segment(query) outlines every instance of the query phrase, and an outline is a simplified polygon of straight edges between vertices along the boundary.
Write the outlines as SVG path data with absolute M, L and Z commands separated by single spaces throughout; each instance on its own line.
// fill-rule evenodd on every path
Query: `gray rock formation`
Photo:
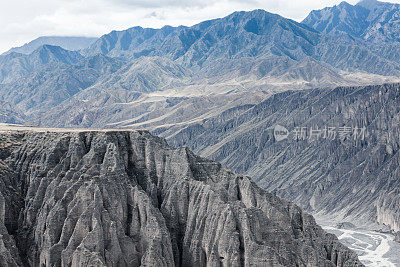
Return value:
M 357 227 L 353 224 L 349 222 L 340 222 L 342 223 L 338 223 L 336 226 L 336 228 L 341 229 L 352 230 L 356 228 Z
M 379 198 L 376 206 L 377 210 L 377 218 L 378 222 L 382 223 L 382 224 L 391 226 L 392 230 L 396 232 L 400 232 L 400 187 L 396 186 L 389 192 L 386 191 L 381 194 Z
M 162 56 L 189 65 L 196 65 L 200 66 L 207 65 L 221 58 L 227 58 L 231 59 L 247 57 L 254 57 L 266 55 L 277 55 L 286 56 L 297 60 L 312 55 L 312 49 L 319 38 L 319 33 L 302 24 L 262 10 L 256 10 L 249 12 L 236 12 L 223 18 L 203 22 L 191 27 L 165 27 L 161 29 L 152 29 L 137 27 L 118 32 L 114 31 L 102 37 L 82 53 L 86 55 L 101 53 L 112 56 L 136 57 L 143 56 Z
M 332 215 L 347 221 L 386 224 L 394 230 L 399 228 L 398 205 L 398 131 L 398 85 L 370 87 L 341 87 L 331 90 L 332 86 L 355 84 L 374 84 L 397 80 L 400 75 L 400 46 L 395 37 L 397 32 L 396 19 L 398 6 L 390 5 L 394 13 L 386 10 L 387 5 L 371 1 L 364 1 L 355 7 L 344 3 L 334 8 L 312 13 L 310 27 L 261 10 L 249 12 L 236 12 L 224 18 L 204 22 L 192 27 L 167 27 L 157 30 L 137 27 L 105 35 L 80 54 L 50 45 L 42 46 L 29 55 L 14 53 L 0 56 L 0 102 L 6 107 L 0 110 L 0 121 L 60 127 L 146 128 L 166 138 L 174 145 L 187 145 L 203 156 L 221 161 L 237 172 L 251 175 L 264 187 L 312 212 Z M 329 123 L 339 127 L 347 124 L 368 126 L 368 135 L 365 142 L 335 141 L 280 143 L 274 141 L 272 129 L 277 122 L 292 130 L 297 126 L 323 126 Z M 52 261 L 48 255 L 60 254 L 69 245 L 53 247 L 55 241 L 37 241 L 28 230 L 25 235 L 31 243 L 43 245 L 44 256 L 23 255 L 22 260 Z M 369 32 L 368 38 L 363 35 L 370 25 L 383 25 L 387 17 L 390 21 L 383 31 Z M 327 28 L 321 27 L 328 21 L 336 22 Z M 320 90 L 299 91 L 299 89 L 324 88 Z M 369 18 L 367 25 L 360 23 L 365 17 Z M 387 38 L 383 40 L 378 34 L 383 32 Z M 22 251 L 38 252 L 23 247 Z M 16 239 L 17 245 L 26 239 Z
M 310 57 L 322 64 L 327 64 L 331 71 L 338 72 L 338 70 L 353 72 L 364 72 L 388 76 L 399 75 L 400 66 L 397 59 L 392 58 L 393 54 L 398 55 L 400 47 L 386 46 L 371 47 L 360 38 L 332 35 L 326 35 L 327 30 L 318 25 L 326 26 L 330 20 L 337 21 L 336 17 L 332 20 L 330 13 L 335 14 L 339 12 L 330 11 L 328 15 L 322 15 L 315 11 L 302 24 L 262 10 L 255 10 L 250 12 L 236 12 L 226 17 L 203 22 L 191 27 L 165 27 L 161 29 L 153 29 L 137 27 L 122 31 L 114 31 L 101 37 L 93 44 L 81 53 L 88 55 L 102 53 L 112 57 L 136 58 L 144 56 L 156 56 L 165 57 L 199 70 L 211 68 L 222 60 L 226 67 L 239 65 L 241 60 L 279 58 L 279 65 L 292 60 L 299 62 Z M 346 26 L 336 26 L 340 28 L 346 28 L 363 27 L 364 16 L 354 11 L 340 15 L 344 18 Z M 387 12 L 374 15 L 374 20 L 385 20 Z M 343 3 L 345 10 L 355 8 L 347 3 Z M 369 11 L 365 8 L 357 6 L 357 10 L 364 10 L 363 14 Z M 222 68 L 213 68 L 219 75 Z M 349 32 L 359 32 L 361 29 L 353 29 Z M 305 25 L 313 26 L 315 30 Z M 393 27 L 395 33 L 398 29 Z
M 400 232 L 397 232 L 395 236 L 395 240 L 396 242 L 400 242 Z
M 400 21 L 398 16 L 400 12 L 400 5 L 394 3 L 382 2 L 375 0 L 364 0 L 355 5 L 352 5 L 346 2 L 342 2 L 341 4 L 319 10 L 315 10 L 310 13 L 307 18 L 301 22 L 323 33 L 334 36 L 348 35 L 368 41 L 370 43 L 381 45 L 386 42 L 394 42 L 398 43 L 400 40 L 398 36 Z
M 0 123 L 22 124 L 25 122 L 25 115 L 14 106 L 7 102 L 3 101 L 0 100 Z
M 20 77 L 14 76 L 15 72 L 10 73 L 13 77 L 6 83 L 0 86 L 0 98 L 5 99 L 18 110 L 27 116 L 33 113 L 36 114 L 46 112 L 53 107 L 58 105 L 83 90 L 91 86 L 108 75 L 115 72 L 124 65 L 123 61 L 106 57 L 102 55 L 96 55 L 92 57 L 82 58 L 78 56 L 78 60 L 69 61 L 61 54 L 72 55 L 77 55 L 76 52 L 72 52 L 56 47 L 52 48 L 61 51 L 54 60 L 44 61 L 35 60 L 31 59 L 31 55 L 27 56 L 21 56 L 15 60 L 20 60 L 25 59 L 36 62 L 44 62 L 40 67 L 29 69 L 23 63 L 24 68 L 20 72 L 27 72 Z M 46 54 L 42 51 L 43 59 Z M 27 123 L 32 124 L 31 118 Z M 13 68 L 18 68 L 13 64 Z M 52 57 L 51 53 L 48 57 Z
M 186 148 L 173 148 L 168 146 L 165 141 L 144 131 L 79 131 L 65 132 L 58 130 L 35 129 L 24 131 L 10 131 L 3 128 L 0 137 L 0 265 L 7 266 L 218 266 L 362 266 L 355 254 L 339 243 L 336 237 L 323 231 L 310 215 L 303 212 L 296 206 L 264 191 L 248 178 L 230 172 L 217 163 L 197 157 Z
M 167 138 L 172 145 L 186 145 L 201 155 L 222 162 L 235 171 L 255 178 L 258 184 L 284 198 L 292 201 L 311 212 L 329 215 L 339 220 L 352 222 L 357 225 L 367 225 L 371 222 L 389 226 L 394 231 L 399 231 L 400 183 L 398 170 L 399 162 L 399 115 L 400 84 L 389 84 L 379 86 L 355 87 L 341 87 L 330 89 L 295 91 L 276 94 L 259 104 L 233 108 L 213 118 L 168 128 L 153 128 L 154 132 Z M 317 140 L 293 140 L 294 134 L 286 140 L 279 142 L 274 139 L 273 130 L 276 124 L 284 126 L 293 133 L 294 127 L 307 127 L 307 136 L 312 128 L 336 127 L 336 139 L 321 137 Z M 360 128 L 366 127 L 365 140 L 354 139 L 353 130 L 356 126 Z M 339 127 L 348 127 L 352 129 L 351 136 L 344 140 L 338 138 Z
M 36 72 L 43 72 L 52 71 L 55 69 L 60 68 L 79 62 L 83 57 L 78 52 L 68 51 L 56 46 L 45 45 L 35 50 L 35 51 L 28 55 L 17 53 L 13 53 L 6 55 L 0 57 L 0 84 L 6 84 L 11 83 L 19 80 Z

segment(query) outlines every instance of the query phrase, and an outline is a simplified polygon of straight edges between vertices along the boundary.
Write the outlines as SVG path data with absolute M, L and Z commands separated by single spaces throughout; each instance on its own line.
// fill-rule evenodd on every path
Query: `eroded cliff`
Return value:
M 312 217 L 293 204 L 282 200 L 258 187 L 249 178 L 237 175 L 223 168 L 220 164 L 197 157 L 186 148 L 173 148 L 168 146 L 164 140 L 153 136 L 145 131 L 57 131 L 32 130 L 28 131 L 2 131 L 0 137 L 0 266 L 7 266 L 340 266 L 361 266 L 355 254 L 338 242 L 336 237 L 326 233 L 317 225 Z

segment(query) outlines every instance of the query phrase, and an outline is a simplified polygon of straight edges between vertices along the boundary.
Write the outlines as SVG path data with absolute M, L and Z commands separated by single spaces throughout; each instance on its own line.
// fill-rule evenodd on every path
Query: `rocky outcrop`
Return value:
M 382 193 L 378 200 L 377 207 L 377 221 L 382 224 L 391 226 L 392 230 L 396 232 L 400 232 L 400 188 L 396 188 L 389 192 Z
M 49 72 L 57 68 L 61 68 L 76 63 L 83 58 L 78 52 L 68 51 L 61 48 L 62 47 L 47 45 L 43 45 L 30 54 L 26 55 L 13 52 L 13 53 L 6 55 L 0 55 L 0 67 L 1 71 L 0 76 L 0 84 L 9 84 L 36 72 Z M 33 85 L 27 84 L 28 87 Z
M 397 232 L 395 235 L 395 240 L 396 242 L 400 242 L 400 232 Z
M 9 123 L 13 124 L 15 123 L 22 124 L 24 123 L 25 117 L 22 112 L 21 112 L 14 106 L 7 102 L 3 101 L 0 100 L 0 123 Z
M 341 87 L 330 89 L 285 92 L 277 94 L 257 105 L 232 109 L 215 118 L 202 121 L 174 131 L 157 131 L 158 135 L 165 137 L 172 145 L 186 145 L 201 155 L 222 162 L 235 171 L 255 178 L 259 185 L 283 198 L 294 202 L 310 212 L 331 216 L 338 220 L 351 222 L 359 226 L 380 223 L 390 226 L 395 231 L 399 226 L 399 164 L 400 160 L 399 147 L 399 112 L 400 84 L 388 84 L 383 85 L 362 87 Z M 291 134 L 285 140 L 277 141 L 274 136 L 274 128 L 277 125 L 285 126 Z M 351 134 L 342 140 L 338 135 L 339 127 L 350 127 Z M 295 127 L 304 127 L 306 138 L 294 139 Z M 335 127 L 335 137 L 322 136 L 323 127 Z M 366 127 L 365 138 L 354 136 L 354 127 Z M 310 129 L 321 129 L 321 137 L 310 140 Z
M 123 65 L 122 61 L 101 55 L 79 59 L 74 58 L 77 52 L 73 52 L 48 46 L 49 49 L 40 49 L 35 53 L 40 54 L 35 57 L 32 55 L 22 55 L 4 63 L 10 65 L 4 68 L 10 68 L 10 73 L 14 81 L 0 84 L 0 98 L 5 99 L 15 108 L 14 111 L 19 110 L 24 114 L 28 116 L 33 113 L 43 113 L 56 106 L 78 93 L 94 84 L 99 80 L 108 75 L 115 72 Z M 27 65 L 39 65 L 33 71 L 28 68 Z M 25 63 L 20 66 L 18 62 L 27 60 L 32 63 Z M 0 121 L 3 112 L 0 107 Z M 31 119 L 27 119 L 31 125 L 33 123 Z M 0 69 L 5 70 L 1 66 Z
M 366 40 L 370 43 L 382 45 L 386 42 L 398 43 L 398 39 L 396 36 L 398 32 L 398 14 L 400 10 L 400 5 L 395 3 L 386 2 L 382 2 L 375 0 L 362 0 L 354 6 L 344 1 L 337 5 L 319 10 L 313 11 L 301 22 L 325 34 L 337 37 L 349 35 L 353 38 L 358 38 Z
M 234 174 L 217 163 L 197 157 L 186 148 L 170 148 L 163 139 L 155 137 L 144 131 L 80 131 L 67 132 L 44 130 L 4 131 L 0 136 L 0 233 L 0 266 L 218 266 L 361 266 L 355 254 L 338 242 L 336 237 L 326 233 L 317 225 L 312 217 L 293 204 L 282 200 L 258 187 L 249 178 Z

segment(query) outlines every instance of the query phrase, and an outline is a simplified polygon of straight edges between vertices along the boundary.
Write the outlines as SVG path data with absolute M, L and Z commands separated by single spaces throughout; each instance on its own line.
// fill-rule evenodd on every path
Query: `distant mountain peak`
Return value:
M 351 5 L 343 1 L 340 5 L 312 11 L 303 22 L 305 24 L 323 33 L 335 36 L 336 37 L 344 33 L 356 38 L 360 38 L 374 43 L 391 42 L 398 42 L 398 26 L 399 22 L 398 15 L 400 12 L 400 5 L 394 3 L 382 2 L 375 0 L 362 0 L 355 5 Z
M 46 44 L 45 44 L 41 46 L 34 51 L 46 50 L 44 51 L 49 51 L 53 52 L 61 50 L 66 50 L 58 46 Z
M 58 46 L 50 45 L 46 44 L 39 47 L 34 51 L 30 54 L 44 53 L 49 54 L 59 54 L 66 50 Z
M 341 7 L 345 7 L 352 6 L 352 5 L 345 1 L 343 1 L 337 6 Z
M 320 35 L 313 29 L 294 21 L 261 9 L 249 11 L 239 11 L 222 18 L 205 21 L 190 27 L 164 27 L 160 29 L 141 28 L 137 27 L 104 35 L 92 45 L 83 51 L 84 55 L 92 55 L 102 53 L 108 56 L 131 59 L 146 56 L 165 56 L 170 59 L 179 61 L 185 65 L 192 66 L 202 66 L 214 60 L 241 57 L 256 57 L 262 55 L 277 54 L 286 55 L 292 58 L 300 58 L 311 55 L 312 45 L 316 43 Z M 287 44 L 290 39 L 291 45 Z
M 58 62 L 62 62 L 68 64 L 70 64 L 77 63 L 82 57 L 79 53 L 75 51 L 70 51 L 62 48 L 62 47 L 51 45 L 47 45 L 47 44 L 41 46 L 31 53 L 28 57 L 32 58 L 36 58 L 40 60 L 41 62 L 46 64 L 54 60 Z
M 13 48 L 3 54 L 8 54 L 14 52 L 22 53 L 27 55 L 31 53 L 43 45 L 48 45 L 59 46 L 67 50 L 75 51 L 83 49 L 87 47 L 95 41 L 97 40 L 97 38 L 87 37 L 76 37 L 54 36 L 42 36 L 28 43 L 27 43 L 20 47 Z
M 272 13 L 267 11 L 263 9 L 253 9 L 255 10 L 247 11 L 238 11 L 231 14 L 227 16 L 227 18 L 234 17 L 248 17 L 257 18 L 268 17 L 283 18 L 278 14 Z

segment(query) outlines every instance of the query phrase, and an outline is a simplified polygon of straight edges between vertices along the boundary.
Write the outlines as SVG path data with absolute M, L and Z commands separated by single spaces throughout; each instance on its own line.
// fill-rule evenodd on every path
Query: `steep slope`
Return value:
M 87 48 L 89 46 L 97 40 L 97 38 L 85 37 L 73 37 L 51 36 L 43 36 L 29 42 L 20 47 L 15 47 L 4 53 L 3 56 L 12 53 L 19 53 L 29 55 L 37 49 L 44 45 L 49 45 L 62 47 L 64 49 L 72 51 L 75 51 Z
M 33 129 L 26 131 L 10 131 L 4 128 L 1 135 L 0 160 L 1 183 L 0 192 L 0 239 L 3 245 L 0 262 L 3 267 L 23 264 L 46 266 L 62 265 L 67 266 L 217 266 L 362 266 L 355 254 L 338 242 L 336 237 L 326 233 L 315 223 L 312 217 L 304 213 L 296 206 L 267 193 L 255 185 L 249 178 L 236 175 L 216 163 L 198 157 L 185 148 L 171 148 L 162 140 L 142 131 L 81 131 L 65 132 L 59 130 Z
M 278 15 L 269 13 L 263 10 L 257 10 L 250 12 L 236 12 L 224 18 L 199 24 L 192 27 L 195 30 L 204 32 L 201 36 L 188 50 L 183 58 L 183 62 L 197 63 L 199 65 L 206 65 L 220 58 L 226 58 L 230 59 L 252 57 L 259 57 L 269 55 L 273 55 L 286 56 L 295 60 L 299 60 L 307 56 L 311 56 L 313 52 L 313 47 L 317 42 L 319 37 L 318 33 L 303 25 L 282 17 Z
M 231 58 L 254 57 L 265 55 L 277 54 L 299 59 L 312 54 L 312 47 L 319 38 L 319 34 L 303 25 L 277 15 L 269 13 L 263 10 L 257 10 L 250 12 L 236 12 L 224 18 L 207 21 L 191 27 L 165 27 L 161 29 L 145 29 L 137 27 L 120 32 L 113 32 L 102 37 L 86 50 L 86 54 L 104 53 L 114 56 L 128 56 L 133 57 L 144 56 L 164 56 L 173 60 L 177 60 L 189 65 L 202 65 L 220 58 Z
M 400 50 L 400 46 L 396 45 L 389 45 L 371 46 L 366 43 L 354 42 L 348 42 L 339 37 L 324 37 L 322 41 L 316 47 L 316 53 L 314 57 L 317 61 L 321 61 L 326 63 L 332 67 L 351 73 L 355 73 L 376 74 L 389 77 L 391 76 L 393 82 L 397 82 L 396 77 L 400 77 L 400 65 L 397 60 Z M 372 82 L 372 84 L 376 84 L 376 82 Z
M 399 17 L 400 13 L 400 5 L 392 3 L 381 2 L 374 0 L 366 0 L 360 1 L 357 5 L 365 8 L 370 11 L 369 15 L 367 19 L 371 23 L 367 29 L 364 34 L 364 39 L 371 42 L 380 43 L 383 41 L 389 41 L 399 42 L 400 40 L 398 34 L 400 27 L 400 21 Z
M 96 56 L 84 58 L 77 62 L 73 61 L 65 63 L 61 62 L 54 62 L 46 64 L 44 68 L 36 68 L 36 71 L 25 75 L 12 82 L 0 86 L 0 97 L 10 103 L 18 109 L 28 116 L 33 113 L 39 113 L 48 112 L 51 108 L 60 104 L 65 100 L 70 98 L 77 93 L 91 86 L 108 75 L 113 73 L 122 67 L 125 63 L 119 60 L 106 57 L 102 55 L 96 55 Z M 32 53 L 30 57 L 34 57 Z
M 76 63 L 84 57 L 77 52 L 65 50 L 59 47 L 46 45 L 40 47 L 30 54 L 26 55 L 17 53 L 13 53 L 6 55 L 0 57 L 0 83 L 5 84 L 17 81 L 22 78 L 35 72 L 45 71 L 49 71 Z
M 136 57 L 154 55 L 161 47 L 167 38 L 174 38 L 179 30 L 183 30 L 187 27 L 180 27 L 176 28 L 174 27 L 166 26 L 160 29 L 154 29 L 138 27 L 134 27 L 123 31 L 114 31 L 101 37 L 94 43 L 82 51 L 86 55 L 93 55 L 101 53 L 114 57 Z M 178 51 L 184 48 L 178 42 L 173 46 L 168 46 L 169 52 L 172 50 Z M 182 44 L 185 41 L 181 41 Z
M 25 115 L 14 106 L 8 102 L 2 101 L 0 99 L 0 123 L 9 123 L 24 124 L 26 118 Z
M 106 77 L 98 86 L 109 90 L 121 88 L 130 91 L 134 91 L 142 93 L 146 93 L 156 91 L 162 91 L 169 88 L 176 88 L 188 84 L 191 79 L 191 71 L 166 58 L 154 57 L 142 57 L 142 58 L 131 61 L 118 71 L 109 77 Z
M 303 20 L 303 23 L 323 33 L 335 36 L 343 34 L 347 34 L 353 37 L 360 38 L 375 44 L 380 44 L 383 42 L 400 42 L 398 35 L 400 27 L 400 21 L 399 17 L 400 11 L 400 4 L 381 2 L 374 0 L 364 0 L 353 6 L 344 1 L 339 5 L 318 10 L 312 11 L 307 18 Z
M 201 74 L 208 73 L 210 68 L 216 71 L 215 75 L 223 75 L 220 70 L 214 67 L 216 63 L 225 62 L 223 69 L 229 71 L 229 67 L 235 70 L 237 64 L 241 65 L 252 59 L 255 63 L 260 59 L 269 60 L 273 57 L 282 66 L 288 61 L 300 62 L 311 57 L 330 71 L 338 73 L 338 70 L 354 73 L 367 73 L 388 76 L 399 76 L 400 70 L 399 60 L 400 46 L 391 45 L 379 46 L 372 46 L 363 40 L 361 35 L 370 27 L 370 23 L 365 21 L 372 11 L 360 5 L 353 6 L 344 2 L 340 5 L 320 11 L 313 11 L 307 19 L 301 24 L 263 10 L 256 10 L 249 12 L 236 12 L 226 17 L 208 21 L 189 27 L 165 27 L 161 29 L 152 29 L 136 27 L 123 31 L 111 33 L 103 36 L 91 46 L 83 52 L 87 55 L 102 53 L 114 57 L 136 58 L 144 56 L 155 56 L 166 57 L 179 63 L 193 68 Z M 387 15 L 384 11 L 370 17 L 370 21 L 384 20 Z M 314 27 L 316 31 L 304 24 Z
M 313 28 L 322 33 L 335 36 L 343 34 L 347 34 L 354 37 L 362 38 L 364 35 L 366 30 L 370 25 L 370 21 L 368 21 L 370 10 L 360 5 L 352 5 L 346 2 L 343 2 L 332 7 L 327 7 L 321 10 L 314 10 L 301 22 Z
M 29 55 L 11 53 L 0 57 L 0 98 L 16 107 L 28 116 L 28 120 L 42 125 L 84 127 L 114 125 L 128 125 L 128 121 L 142 121 L 146 118 L 158 120 L 160 125 L 169 123 L 155 107 L 168 106 L 181 98 L 189 107 L 188 113 L 198 114 L 197 110 L 190 109 L 190 103 L 200 103 L 206 113 L 221 113 L 220 108 L 213 106 L 206 108 L 207 102 L 216 103 L 224 95 L 229 94 L 227 101 L 241 97 L 247 93 L 265 91 L 267 95 L 272 92 L 293 89 L 303 89 L 349 85 L 372 84 L 400 81 L 400 46 L 394 45 L 372 46 L 361 40 L 351 37 L 325 36 L 302 24 L 262 10 L 256 10 L 249 12 L 236 12 L 226 17 L 200 23 L 191 27 L 165 27 L 161 29 L 145 29 L 138 27 L 105 35 L 84 51 L 85 59 L 79 53 L 46 44 Z M 153 103 L 149 110 L 139 108 L 148 106 Z M 255 104 L 252 99 L 243 104 Z M 167 111 L 165 115 L 171 115 L 175 111 Z M 186 97 L 196 97 L 187 101 Z
M 172 145 L 187 145 L 199 154 L 222 162 L 236 171 L 252 176 L 262 187 L 275 192 L 280 196 L 294 202 L 316 214 L 329 215 L 340 221 L 351 221 L 359 225 L 370 225 L 378 222 L 382 227 L 387 226 L 394 231 L 399 231 L 398 204 L 400 199 L 398 194 L 399 182 L 398 166 L 400 160 L 398 151 L 399 129 L 399 100 L 400 84 L 378 86 L 356 87 L 339 87 L 334 89 L 310 90 L 276 94 L 259 104 L 233 108 L 217 117 L 170 129 L 147 126 L 158 134 L 167 138 Z M 335 139 L 322 138 L 322 133 L 318 140 L 309 140 L 310 129 L 322 128 L 326 127 L 335 127 Z M 278 124 L 286 127 L 292 134 L 287 140 L 279 142 L 274 138 L 273 129 Z M 306 140 L 293 140 L 295 127 L 306 127 Z M 353 130 L 356 126 L 360 128 L 366 127 L 365 140 L 353 139 Z M 350 134 L 343 141 L 339 139 L 339 127 L 351 127 Z

